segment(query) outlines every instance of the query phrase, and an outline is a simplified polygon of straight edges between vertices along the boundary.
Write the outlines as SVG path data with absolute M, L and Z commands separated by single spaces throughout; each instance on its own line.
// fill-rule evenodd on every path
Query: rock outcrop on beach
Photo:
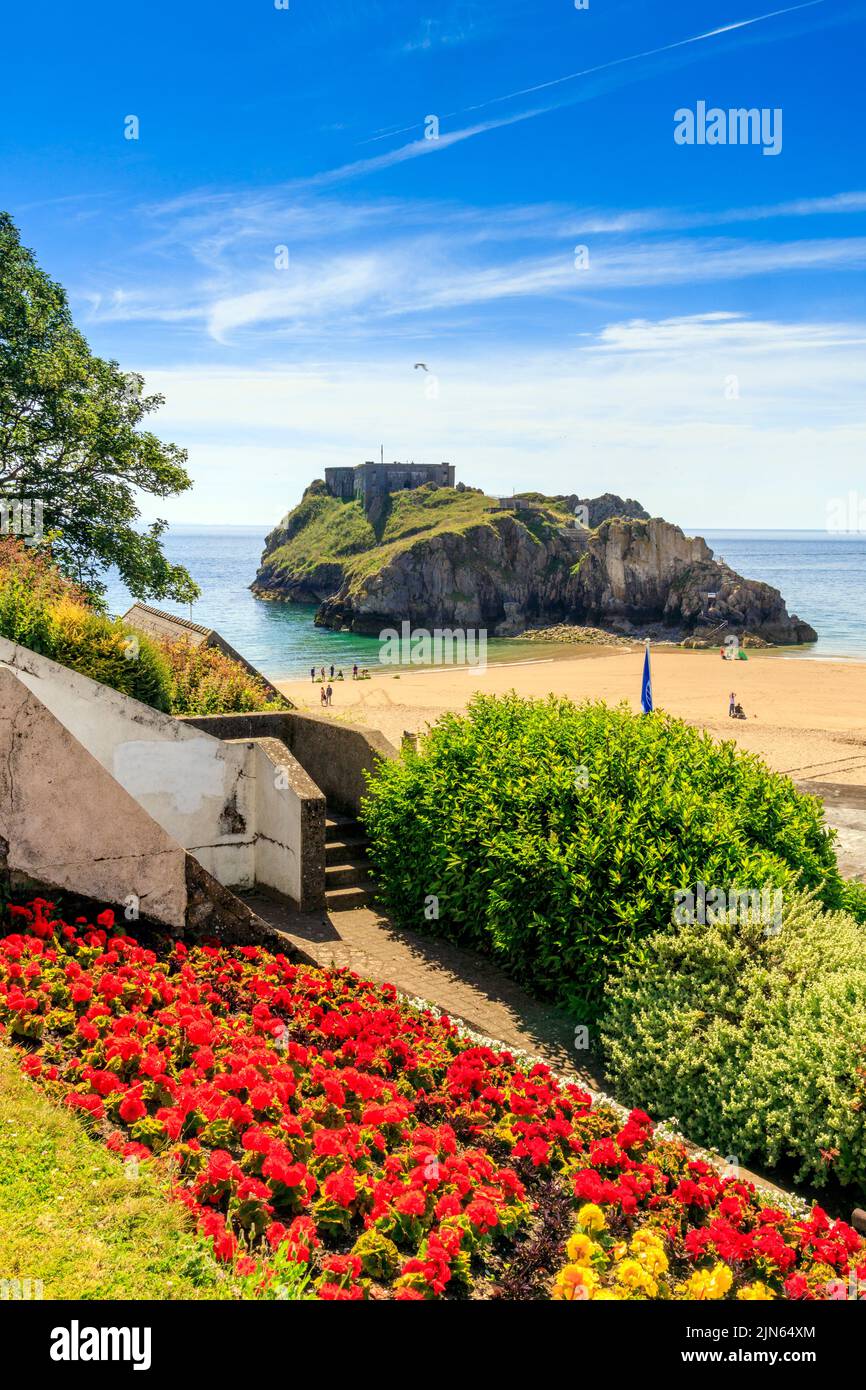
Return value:
M 687 537 L 678 526 L 648 515 L 639 503 L 609 494 L 595 500 L 524 493 L 503 505 L 476 491 L 427 486 L 391 495 L 386 514 L 372 525 L 359 504 L 332 498 L 317 481 L 306 492 L 302 501 L 269 536 L 252 590 L 262 598 L 318 604 L 317 624 L 374 635 L 407 619 L 413 627 L 479 627 L 496 636 L 516 635 L 528 628 L 564 623 L 592 625 L 624 634 L 722 642 L 727 635 L 752 636 L 778 645 L 815 641 L 815 630 L 788 611 L 780 592 L 764 583 L 743 578 L 715 557 L 703 539 Z M 575 507 L 588 507 L 590 527 L 575 524 Z

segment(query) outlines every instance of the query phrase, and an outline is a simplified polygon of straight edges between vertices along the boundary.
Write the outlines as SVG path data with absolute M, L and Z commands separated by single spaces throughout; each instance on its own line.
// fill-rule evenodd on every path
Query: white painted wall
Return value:
M 252 745 L 256 784 L 257 825 L 259 830 L 256 842 L 256 878 L 259 883 L 266 884 L 298 903 L 301 897 L 301 800 L 289 784 L 282 767 L 272 759 L 266 747 L 255 741 Z M 286 753 L 285 762 L 291 757 Z
M 0 667 L 8 668 L 176 842 L 188 849 L 217 880 L 230 888 L 249 889 L 259 882 L 299 901 L 301 881 L 301 802 L 296 792 L 275 777 L 276 768 L 269 754 L 252 740 L 224 742 L 0 637 Z

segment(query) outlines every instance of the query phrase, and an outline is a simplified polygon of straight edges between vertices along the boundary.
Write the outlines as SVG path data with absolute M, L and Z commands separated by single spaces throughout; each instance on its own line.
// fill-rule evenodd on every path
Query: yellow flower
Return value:
M 722 1262 L 718 1262 L 711 1270 L 699 1271 L 692 1275 L 683 1288 L 684 1298 L 692 1300 L 715 1300 L 722 1299 L 732 1286 L 733 1278 L 730 1268 Z
M 580 1231 L 573 1234 L 567 1242 L 566 1249 L 569 1260 L 580 1265 L 589 1265 L 595 1252 L 598 1248 L 588 1235 Z
M 775 1299 L 775 1294 L 767 1285 L 760 1281 L 757 1281 L 745 1286 L 738 1291 L 737 1296 L 738 1300 L 751 1301 L 770 1301 Z
M 632 1237 L 632 1249 L 644 1246 L 653 1246 L 661 1248 L 663 1243 L 662 1238 L 659 1233 L 648 1228 L 644 1228 L 637 1231 Z
M 570 1301 L 590 1299 L 598 1283 L 598 1276 L 591 1269 L 575 1264 L 570 1264 L 563 1267 L 559 1272 L 554 1283 L 552 1295 L 553 1299 Z
M 619 1282 L 629 1289 L 645 1294 L 649 1297 L 654 1297 L 657 1292 L 657 1285 L 643 1265 L 637 1259 L 627 1258 L 617 1267 L 616 1276 Z
M 609 1251 L 614 1261 L 618 1261 L 626 1256 L 628 1249 L 626 1241 L 619 1241 L 614 1244 Z
M 668 1262 L 661 1239 L 656 1233 L 646 1230 L 636 1232 L 631 1241 L 632 1252 L 649 1272 L 654 1275 L 665 1273 L 668 1269 Z
M 587 1203 L 579 1211 L 577 1217 L 578 1225 L 585 1231 L 595 1232 L 605 1228 L 605 1217 L 601 1208 L 595 1204 Z
M 620 1295 L 613 1289 L 600 1289 L 592 1294 L 593 1301 L 620 1301 Z

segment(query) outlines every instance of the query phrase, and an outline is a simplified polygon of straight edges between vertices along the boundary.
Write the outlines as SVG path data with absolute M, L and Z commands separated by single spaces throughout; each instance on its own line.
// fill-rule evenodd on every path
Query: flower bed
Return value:
M 829 1298 L 866 1276 L 866 1248 L 853 1229 L 815 1209 L 807 1220 L 765 1206 L 752 1188 L 689 1159 L 681 1145 L 654 1135 L 647 1115 L 635 1110 L 626 1122 L 576 1086 L 559 1081 L 547 1067 L 467 1040 L 448 1019 L 402 1004 L 391 986 L 374 986 L 346 973 L 301 966 L 258 947 L 146 946 L 115 931 L 112 912 L 68 925 L 52 918 L 53 905 L 37 898 L 28 908 L 10 907 L 12 932 L 0 940 L 0 1031 L 23 1055 L 22 1068 L 127 1158 L 171 1163 L 176 1196 L 187 1205 L 218 1255 L 265 1294 L 289 1262 L 307 1267 L 316 1293 L 322 1299 L 480 1297 L 760 1297 Z

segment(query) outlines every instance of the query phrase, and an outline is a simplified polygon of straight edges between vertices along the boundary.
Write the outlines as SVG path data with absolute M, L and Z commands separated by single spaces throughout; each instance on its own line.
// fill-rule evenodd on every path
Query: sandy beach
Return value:
M 735 739 L 743 748 L 761 755 L 771 767 L 801 781 L 866 785 L 866 663 L 792 658 L 775 651 L 750 651 L 748 661 L 724 662 L 718 652 L 657 649 L 652 654 L 654 705 L 722 737 Z M 447 710 L 462 710 L 477 690 L 496 695 L 513 689 L 525 697 L 544 697 L 551 691 L 576 700 L 603 699 L 610 703 L 625 701 L 639 710 L 643 649 L 589 647 L 539 650 L 528 643 L 526 660 L 488 665 L 485 670 L 372 668 L 369 681 L 333 681 L 333 706 L 322 710 L 319 685 L 306 680 L 276 683 L 298 708 L 344 722 L 376 728 L 397 744 L 405 731 L 420 732 Z M 734 690 L 746 713 L 746 722 L 727 717 L 729 693 Z

